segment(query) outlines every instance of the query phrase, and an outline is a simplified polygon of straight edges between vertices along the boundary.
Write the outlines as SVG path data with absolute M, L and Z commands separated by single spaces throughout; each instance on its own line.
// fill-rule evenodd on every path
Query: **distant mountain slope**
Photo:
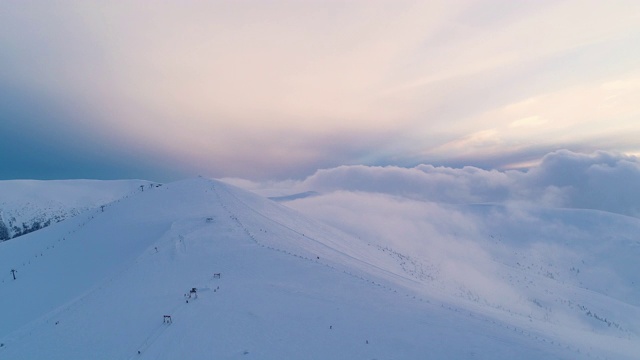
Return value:
M 637 324 L 640 316 L 637 306 L 573 284 L 567 284 L 534 270 L 494 261 L 509 291 L 495 286 L 487 290 L 515 295 L 516 302 L 494 302 L 486 295 L 442 275 L 445 264 L 439 270 L 418 254 L 412 254 L 343 233 L 274 202 L 217 181 L 194 178 L 138 193 L 108 205 L 23 237 L 20 241 L 0 242 L 0 358 L 17 359 L 457 359 L 565 359 L 598 358 L 633 359 L 640 350 Z M 492 287 L 492 269 L 472 280 Z M 626 243 L 615 241 L 610 246 L 625 248 Z M 591 308 L 591 316 L 581 310 L 580 305 Z M 625 231 L 639 227 L 631 222 Z
M 95 208 L 142 190 L 141 186 L 147 189 L 154 184 L 150 182 L 139 180 L 48 180 L 44 181 L 36 180 L 6 180 L 0 182 L 0 241 L 7 240 L 42 228 L 76 215 L 86 210 Z

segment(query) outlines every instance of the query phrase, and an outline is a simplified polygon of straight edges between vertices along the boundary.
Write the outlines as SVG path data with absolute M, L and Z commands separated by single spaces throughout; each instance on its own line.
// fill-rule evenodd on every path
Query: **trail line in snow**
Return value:
M 98 215 L 104 213 L 104 210 L 121 201 L 129 198 L 138 194 L 138 191 L 134 191 L 120 198 L 95 208 L 90 208 L 78 214 L 67 219 L 68 222 L 77 218 L 79 222 L 77 226 L 68 231 L 66 235 L 44 243 L 40 249 L 35 249 L 33 259 L 24 259 L 21 265 L 19 260 L 18 263 L 8 267 L 8 269 L 26 269 L 34 262 L 45 256 L 49 251 L 55 249 L 56 242 L 60 246 L 69 239 L 73 239 L 71 236 L 83 228 L 89 223 Z M 3 271 L 0 275 L 0 284 L 11 284 L 12 277 Z M 50 226 L 56 225 L 55 223 Z
M 11 337 L 7 337 L 3 339 L 5 347 L 9 344 L 17 341 L 31 334 L 33 330 L 38 328 L 43 324 L 55 324 L 63 319 L 64 314 L 69 313 L 94 297 L 101 291 L 108 287 L 112 283 L 121 275 L 128 271 L 140 261 L 141 257 L 145 256 L 149 256 L 150 252 L 145 250 L 142 254 L 133 260 L 128 264 L 123 264 L 121 269 L 117 270 L 94 286 L 60 306 L 52 310 L 11 333 Z M 83 227 L 86 222 L 78 226 Z M 68 233 L 75 233 L 76 229 Z
M 245 207 L 252 212 L 300 236 L 305 239 L 312 241 L 328 249 L 344 256 L 366 266 L 374 268 L 388 275 L 414 283 L 420 284 L 420 282 L 415 280 L 390 271 L 350 255 L 344 252 L 332 247 L 318 240 L 308 236 L 294 229 L 271 218 L 270 218 L 254 209 L 227 190 L 225 191 L 228 194 Z M 225 208 L 243 228 L 251 237 L 255 242 L 261 245 L 255 238 L 240 222 L 237 216 L 233 215 L 226 207 Z M 214 184 L 213 189 L 220 200 L 220 197 Z

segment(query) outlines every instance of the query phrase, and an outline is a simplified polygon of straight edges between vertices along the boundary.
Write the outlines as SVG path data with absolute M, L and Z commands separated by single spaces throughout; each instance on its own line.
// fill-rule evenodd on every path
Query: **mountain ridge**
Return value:
M 534 319 L 445 292 L 437 293 L 438 282 L 411 272 L 411 256 L 343 233 L 276 203 L 218 181 L 202 179 L 189 179 L 138 193 L 76 217 L 13 241 L 0 244 L 0 263 L 17 268 L 18 280 L 12 280 L 7 268 L 0 277 L 0 309 L 15 309 L 0 327 L 0 352 L 14 359 L 33 359 L 46 354 L 49 359 L 94 358 L 204 359 L 209 358 L 414 358 L 428 355 L 440 358 L 572 358 L 593 351 L 593 357 L 632 358 L 636 331 L 594 333 L 573 325 Z M 194 286 L 199 291 L 197 300 L 185 297 Z M 162 324 L 162 315 L 171 315 L 173 324 Z M 592 349 L 586 343 L 610 342 Z M 586 339 L 574 338 L 581 333 Z
M 85 211 L 93 209 L 134 193 L 159 184 L 143 180 L 93 180 L 80 179 L 76 180 L 0 180 L 0 241 L 5 241 L 32 232 L 77 215 Z

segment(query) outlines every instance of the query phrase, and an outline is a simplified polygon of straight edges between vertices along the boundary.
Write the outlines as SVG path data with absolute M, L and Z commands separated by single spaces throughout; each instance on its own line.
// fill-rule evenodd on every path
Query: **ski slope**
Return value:
M 157 185 L 150 182 L 141 180 L 45 180 L 2 180 L 0 184 L 0 241 L 10 239 L 39 229 L 116 200 L 130 195 L 145 188 L 150 188 Z
M 274 202 L 223 183 L 199 178 L 173 183 L 139 193 L 33 233 L 0 244 L 0 358 L 15 359 L 412 359 L 424 358 L 446 359 L 634 359 L 640 351 L 637 294 L 632 291 L 608 297 L 606 287 L 590 288 L 552 278 L 510 262 L 504 252 L 512 248 L 495 245 L 493 262 L 518 301 L 497 303 L 484 295 L 466 291 L 460 284 L 438 273 L 427 258 L 367 239 L 348 235 Z M 557 310 L 557 298 L 572 302 L 567 307 L 583 306 L 616 322 L 614 329 L 591 316 Z M 626 231 L 638 230 L 638 222 L 628 221 Z M 187 296 L 191 288 L 197 288 L 197 298 Z M 164 315 L 171 315 L 171 324 L 163 323 Z M 516 263 L 534 259 L 524 255 Z M 619 281 L 635 281 L 636 274 Z M 614 254 L 625 247 L 611 246 Z M 624 269 L 634 268 L 634 263 L 625 263 Z M 13 281 L 10 269 L 18 270 Z M 592 278 L 582 271 L 585 282 Z

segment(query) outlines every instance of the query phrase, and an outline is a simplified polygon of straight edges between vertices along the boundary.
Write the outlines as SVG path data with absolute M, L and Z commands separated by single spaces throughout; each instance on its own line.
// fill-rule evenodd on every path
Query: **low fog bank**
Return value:
M 447 294 L 532 319 L 591 330 L 600 323 L 593 321 L 593 314 L 607 314 L 628 331 L 633 326 L 628 319 L 639 318 L 640 292 L 634 284 L 640 281 L 635 265 L 639 251 L 640 162 L 636 157 L 604 152 L 581 154 L 563 150 L 547 154 L 538 166 L 525 171 L 489 171 L 471 167 L 459 169 L 421 165 L 412 168 L 357 166 L 344 166 L 319 171 L 304 180 L 264 183 L 233 179 L 227 181 L 264 195 L 277 198 L 285 205 L 363 239 L 397 257 L 405 270 L 426 284 L 425 291 Z M 618 313 L 601 305 L 600 296 L 613 297 L 631 307 Z M 568 288 L 584 290 L 586 295 L 578 301 Z
M 288 196 L 304 192 L 326 194 L 339 191 L 386 194 L 409 199 L 441 203 L 462 204 L 493 203 L 519 203 L 545 207 L 601 210 L 636 217 L 640 216 L 640 162 L 635 156 L 600 151 L 590 154 L 575 153 L 567 150 L 561 150 L 546 155 L 538 166 L 525 171 L 517 170 L 485 170 L 473 167 L 453 168 L 424 165 L 408 168 L 390 166 L 380 167 L 359 165 L 345 166 L 321 170 L 301 181 L 290 180 L 259 183 L 240 179 L 222 179 L 225 181 L 266 196 Z

